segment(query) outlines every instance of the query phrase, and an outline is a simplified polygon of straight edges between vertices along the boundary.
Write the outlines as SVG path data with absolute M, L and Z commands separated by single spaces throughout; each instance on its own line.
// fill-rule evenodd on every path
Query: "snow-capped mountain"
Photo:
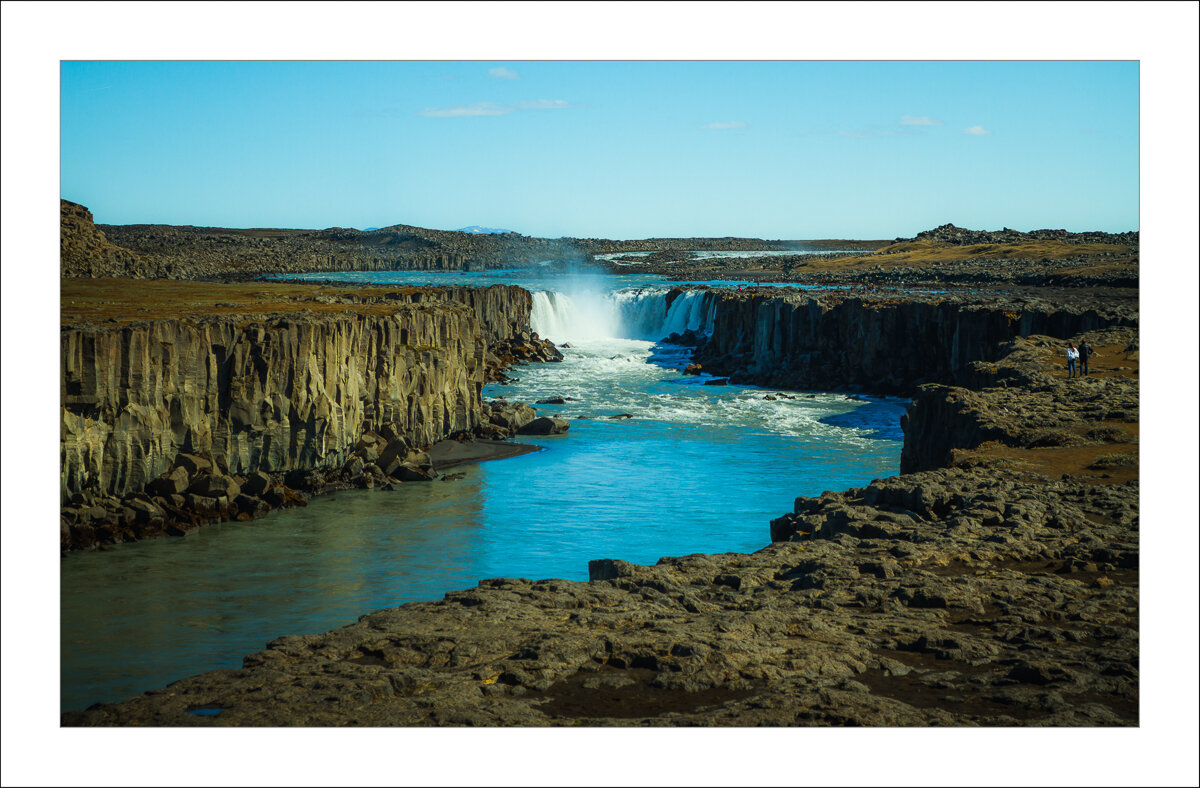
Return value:
M 459 228 L 458 232 L 463 232 L 475 234 L 501 234 L 513 232 L 514 231 L 495 228 L 491 228 L 475 225 L 462 228 Z

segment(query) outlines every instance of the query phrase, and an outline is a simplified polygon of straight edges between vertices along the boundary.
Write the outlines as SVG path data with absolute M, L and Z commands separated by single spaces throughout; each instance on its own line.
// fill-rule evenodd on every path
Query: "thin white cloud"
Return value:
M 964 129 L 963 133 L 970 135 L 986 135 L 991 133 L 980 125 L 976 125 Z
M 520 78 L 519 73 L 504 67 L 497 67 L 489 70 L 488 74 L 490 78 L 515 80 Z
M 504 115 L 513 112 L 515 108 L 511 106 L 487 102 L 440 108 L 429 108 L 422 110 L 420 114 L 427 117 L 456 117 L 495 116 Z
M 872 130 L 868 131 L 852 130 L 844 130 L 836 132 L 838 136 L 853 138 L 873 138 L 897 135 L 897 132 L 890 130 Z M 910 134 L 907 132 L 903 132 L 899 134 Z
M 568 101 L 557 99 L 538 99 L 540 100 L 525 101 L 519 102 L 513 106 L 519 109 L 564 109 L 573 107 Z
M 938 120 L 927 116 L 919 116 L 903 115 L 900 120 L 900 125 L 935 126 L 943 125 L 943 121 Z
M 741 128 L 748 126 L 745 122 L 739 121 L 732 121 L 730 122 L 715 122 L 707 124 L 701 127 L 702 129 L 723 130 Z
M 482 102 L 471 104 L 437 108 L 429 108 L 422 110 L 419 114 L 426 117 L 438 117 L 442 118 L 461 117 L 496 116 L 506 115 L 521 110 L 563 109 L 572 108 L 576 106 L 565 100 L 557 99 L 538 99 L 518 102 L 514 104 L 501 104 L 490 102 Z

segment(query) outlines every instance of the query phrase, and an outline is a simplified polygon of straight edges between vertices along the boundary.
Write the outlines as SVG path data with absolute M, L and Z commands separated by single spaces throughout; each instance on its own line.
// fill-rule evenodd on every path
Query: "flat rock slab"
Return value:
M 478 439 L 471 441 L 446 440 L 434 444 L 428 453 L 435 467 L 439 472 L 462 464 L 507 458 L 543 450 L 540 446 L 496 440 Z

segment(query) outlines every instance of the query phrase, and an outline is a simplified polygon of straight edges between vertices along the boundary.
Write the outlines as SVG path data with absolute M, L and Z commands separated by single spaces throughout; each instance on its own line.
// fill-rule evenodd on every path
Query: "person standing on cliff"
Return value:
M 1079 352 L 1072 343 L 1068 343 L 1068 347 L 1066 352 L 1068 369 L 1068 378 L 1074 378 L 1076 375 L 1076 363 L 1079 356 Z
M 1089 373 L 1089 359 L 1093 352 L 1092 348 L 1085 339 L 1081 343 L 1078 349 L 1080 368 L 1080 374 L 1086 377 Z

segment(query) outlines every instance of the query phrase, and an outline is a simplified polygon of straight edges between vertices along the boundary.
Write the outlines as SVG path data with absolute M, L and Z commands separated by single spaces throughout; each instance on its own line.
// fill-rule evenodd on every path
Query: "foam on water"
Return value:
M 490 389 L 493 395 L 533 402 L 554 396 L 571 397 L 570 405 L 559 408 L 565 418 L 601 418 L 626 414 L 633 418 L 701 427 L 733 427 L 754 432 L 850 442 L 869 439 L 875 430 L 853 426 L 853 419 L 839 418 L 862 405 L 837 394 L 764 399 L 770 392 L 751 386 L 708 386 L 711 375 L 685 376 L 680 373 L 690 361 L 691 349 L 658 342 L 673 333 L 710 331 L 718 301 L 703 290 L 684 291 L 668 303 L 669 289 L 641 287 L 610 291 L 584 290 L 569 294 L 544 290 L 533 293 L 532 329 L 563 346 L 563 363 L 536 365 L 522 369 L 515 383 Z

